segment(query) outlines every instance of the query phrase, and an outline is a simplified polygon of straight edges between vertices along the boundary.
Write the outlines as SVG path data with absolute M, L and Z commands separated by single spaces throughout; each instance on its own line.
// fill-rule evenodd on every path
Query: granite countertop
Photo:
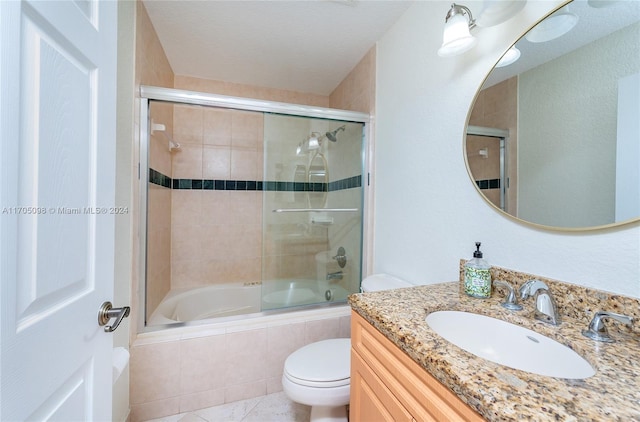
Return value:
M 492 421 L 521 421 L 525 420 L 546 421 L 603 421 L 607 420 L 640 421 L 640 336 L 636 330 L 616 330 L 614 321 L 607 321 L 610 334 L 616 339 L 616 343 L 602 343 L 583 337 L 580 332 L 587 326 L 584 319 L 562 316 L 562 323 L 556 327 L 533 319 L 533 298 L 524 301 L 525 309 L 518 312 L 506 310 L 499 305 L 505 296 L 496 290 L 490 299 L 475 299 L 460 293 L 460 282 L 446 283 L 367 293 L 354 294 L 349 297 L 351 307 L 431 374 L 486 419 Z M 475 356 L 446 341 L 432 330 L 425 321 L 427 314 L 441 310 L 459 310 L 495 317 L 530 329 L 554 339 L 576 351 L 594 367 L 596 375 L 584 380 L 572 380 L 542 376 L 506 367 Z

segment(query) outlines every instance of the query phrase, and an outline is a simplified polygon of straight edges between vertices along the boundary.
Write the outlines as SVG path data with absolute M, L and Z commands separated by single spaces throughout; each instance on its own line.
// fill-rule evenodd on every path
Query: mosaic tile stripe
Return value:
M 285 182 L 275 181 L 257 181 L 235 180 L 188 179 L 174 179 L 150 168 L 149 171 L 149 182 L 158 185 L 173 189 L 194 190 L 229 190 L 252 191 L 286 191 L 309 192 L 329 192 L 362 187 L 362 176 L 360 175 L 347 178 L 332 182 L 326 183 Z
M 487 189 L 499 189 L 501 186 L 500 179 L 486 179 L 484 180 L 476 180 L 476 183 L 478 187 L 482 190 Z
M 172 184 L 173 189 L 213 190 L 256 191 L 285 191 L 308 192 L 330 192 L 353 188 L 358 188 L 362 186 L 361 175 L 352 177 L 328 183 L 314 183 L 271 181 L 222 180 L 178 179 L 173 179 Z
M 172 181 L 171 177 L 165 175 L 149 167 L 149 183 L 151 183 L 171 189 Z

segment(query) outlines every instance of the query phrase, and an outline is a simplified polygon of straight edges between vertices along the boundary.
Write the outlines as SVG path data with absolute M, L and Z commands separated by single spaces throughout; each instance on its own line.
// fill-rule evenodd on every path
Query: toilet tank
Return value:
M 394 289 L 398 288 L 409 287 L 415 286 L 413 284 L 387 274 L 375 274 L 365 278 L 361 284 L 361 292 L 370 292 Z

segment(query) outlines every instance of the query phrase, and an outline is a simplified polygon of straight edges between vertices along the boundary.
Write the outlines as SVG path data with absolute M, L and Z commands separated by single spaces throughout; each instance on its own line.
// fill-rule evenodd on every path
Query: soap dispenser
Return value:
M 474 251 L 473 258 L 468 261 L 464 264 L 464 291 L 467 295 L 478 298 L 489 298 L 491 295 L 491 281 L 490 266 L 487 261 L 483 259 L 483 255 L 480 250 L 481 242 L 476 242 L 476 251 Z

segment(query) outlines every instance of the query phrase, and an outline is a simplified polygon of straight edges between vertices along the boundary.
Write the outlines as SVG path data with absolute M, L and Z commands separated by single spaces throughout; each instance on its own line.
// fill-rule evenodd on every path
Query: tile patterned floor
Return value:
M 236 402 L 235 402 L 195 411 L 153 420 L 147 422 L 308 422 L 310 414 L 310 407 L 293 402 L 289 399 L 281 392 L 260 397 Z

